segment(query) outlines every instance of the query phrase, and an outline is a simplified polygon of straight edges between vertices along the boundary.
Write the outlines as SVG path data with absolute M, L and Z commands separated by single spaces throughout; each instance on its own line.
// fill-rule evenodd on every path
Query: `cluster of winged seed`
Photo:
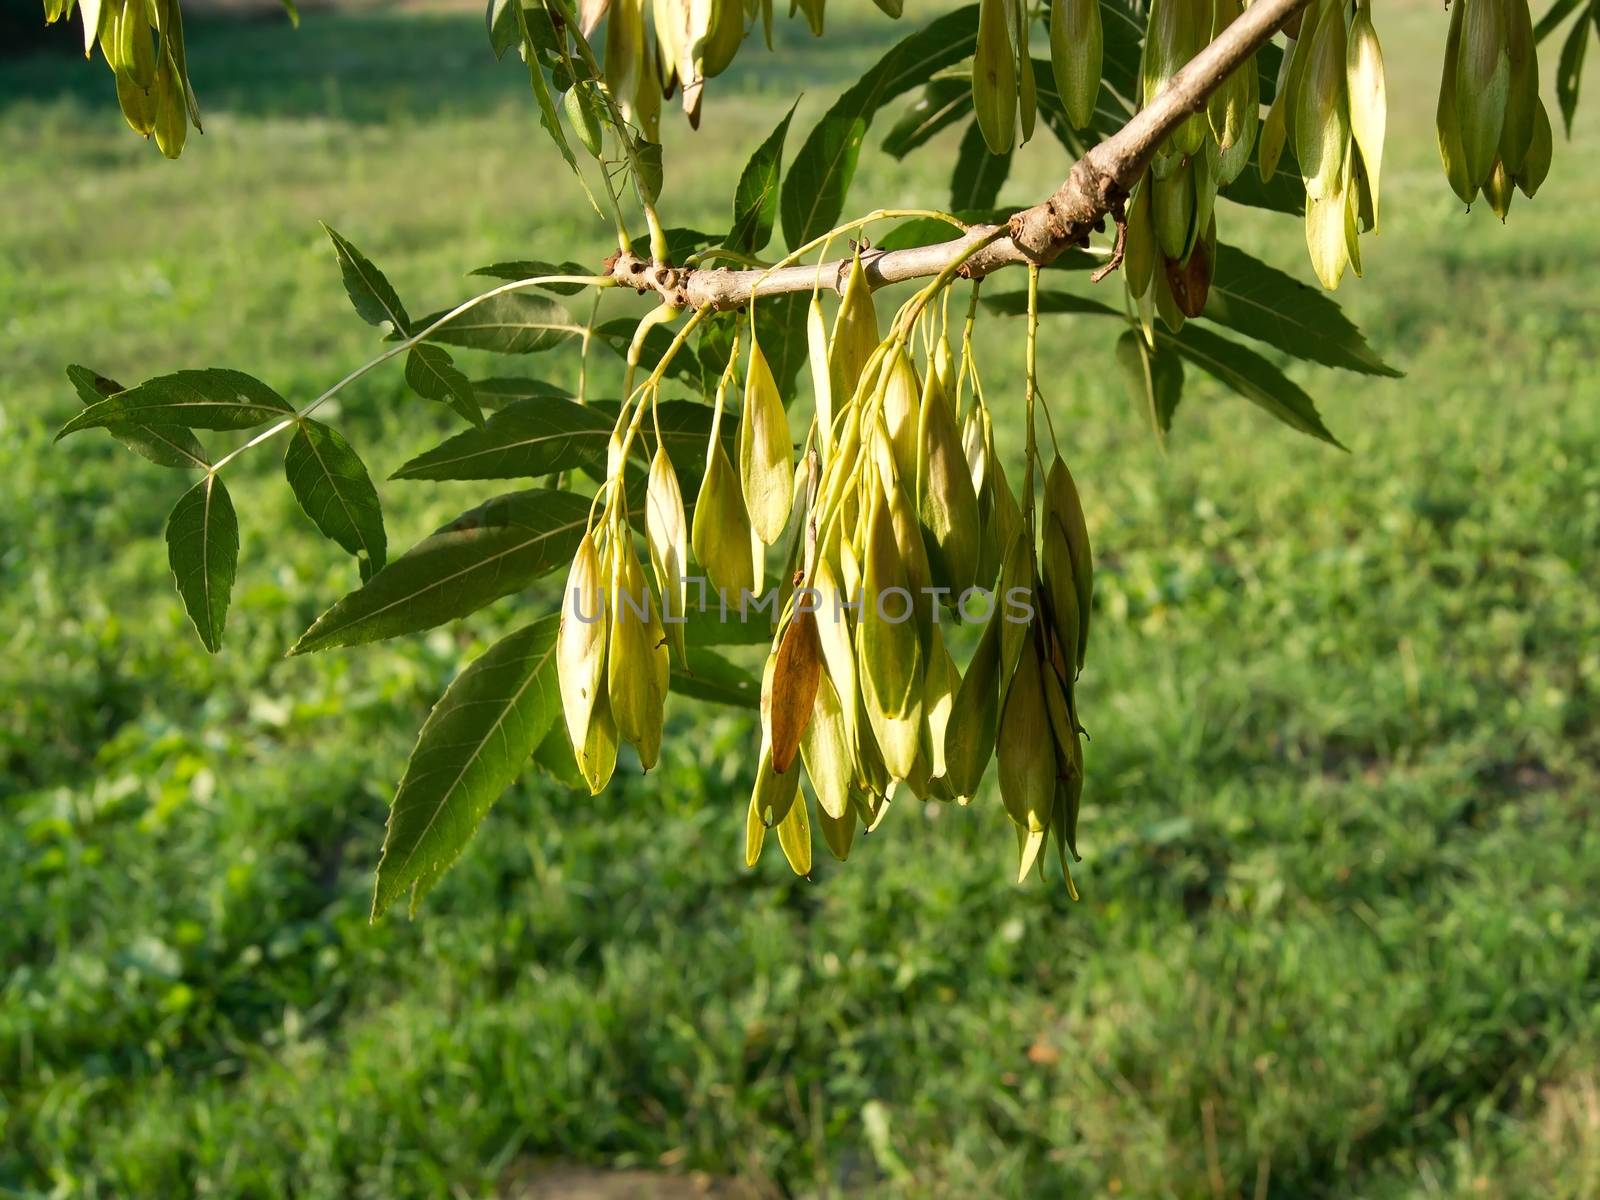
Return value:
M 1258 81 L 1253 62 L 1232 73 L 1212 95 L 1205 110 L 1189 115 L 1158 149 L 1148 170 L 1132 189 L 1126 207 L 1124 279 L 1148 339 L 1152 339 L 1153 318 L 1157 313 L 1174 332 L 1205 308 L 1216 258 L 1215 203 L 1219 188 L 1230 184 L 1247 168 L 1260 126 Z M 1153 99 L 1181 67 L 1241 13 L 1240 0 L 1155 0 L 1151 8 L 1139 80 L 1144 103 Z M 1261 134 L 1263 176 L 1270 175 L 1278 155 L 1266 156 L 1273 118 L 1269 115 L 1267 132 Z
M 810 820 L 795 764 L 797 758 L 814 795 L 825 842 L 839 859 L 847 856 L 857 824 L 873 829 L 896 796 L 965 803 L 977 792 L 992 755 L 997 758 L 1000 791 L 1021 840 L 1020 878 L 1031 868 L 1053 830 L 1065 866 L 1073 846 L 1084 769 L 1073 687 L 1082 661 L 1092 570 L 1086 527 L 1071 477 L 1058 457 L 1051 471 L 1036 532 L 1031 461 L 1020 506 L 998 458 L 969 338 L 958 365 L 939 319 L 917 320 L 919 299 L 908 301 L 882 339 L 859 257 L 854 263 L 831 338 L 825 336 L 820 305 L 813 301 L 810 336 L 817 401 L 817 481 L 805 520 L 801 556 L 763 675 L 761 753 L 747 818 L 747 861 L 754 864 L 771 827 L 794 871 L 810 872 Z M 947 646 L 946 629 L 959 621 L 983 624 L 964 674 Z M 921 371 L 916 363 L 914 329 L 922 335 Z M 974 393 L 964 413 L 960 401 L 969 379 Z
M 698 127 L 705 82 L 729 67 L 747 34 L 747 23 L 761 22 L 768 49 L 772 44 L 772 0 L 648 0 L 651 31 L 646 25 L 646 0 L 584 0 L 579 13 L 583 35 L 590 36 L 608 14 L 604 56 L 606 83 L 629 120 L 635 123 L 648 140 L 659 141 L 660 102 L 681 88 L 681 104 L 692 126 Z M 825 0 L 797 0 L 790 11 L 800 8 L 814 36 L 823 34 Z M 895 18 L 901 14 L 900 0 L 877 0 L 879 7 Z
M 858 825 L 875 828 L 896 796 L 967 803 L 995 757 L 1005 809 L 1017 827 L 1022 876 L 1053 834 L 1069 886 L 1084 768 L 1074 689 L 1087 639 L 1093 564 L 1078 492 L 1059 453 L 1044 476 L 1043 502 L 1035 516 L 1034 481 L 1042 462 L 1031 448 L 1020 503 L 995 452 L 991 418 L 967 332 L 958 361 L 927 290 L 906 303 L 883 336 L 860 256 L 854 257 L 831 333 L 814 295 L 807 330 L 817 414 L 797 465 L 787 415 L 754 331 L 745 365 L 737 466 L 728 458 L 718 427 L 739 360 L 737 345 L 719 387 L 704 476 L 687 540 L 701 573 L 726 604 L 761 587 L 766 549 L 790 537 L 778 616 L 762 679 L 760 753 L 747 819 L 747 860 L 753 865 L 771 828 L 796 872 L 811 872 L 811 813 L 800 783 L 807 780 L 825 842 L 839 859 L 847 857 Z M 564 602 L 557 661 L 567 728 L 582 773 L 597 792 L 614 770 L 619 738 L 632 742 L 647 769 L 658 757 L 671 655 L 682 657 L 687 562 L 683 500 L 670 461 L 657 445 L 645 499 L 645 528 L 654 578 L 651 589 L 634 550 L 624 487 L 610 485 L 573 561 Z M 628 443 L 654 397 L 619 416 L 609 477 L 619 480 Z M 963 673 L 945 637 L 959 625 L 958 645 L 977 644 Z
M 1553 147 L 1552 125 L 1538 92 L 1539 75 L 1533 26 L 1527 0 L 1455 0 L 1451 13 L 1436 118 L 1439 148 L 1451 188 L 1469 206 L 1480 190 L 1503 222 L 1509 210 L 1516 187 L 1532 199 L 1549 171 Z
M 187 76 L 181 13 L 178 0 L 44 0 L 47 23 L 71 16 L 75 5 L 82 22 L 86 58 L 97 44 L 115 75 L 117 98 L 130 128 L 145 138 L 153 135 L 161 152 L 168 158 L 178 158 L 184 146 L 189 122 L 200 128 L 199 110 Z
M 1031 139 L 1037 120 L 1037 91 L 1028 43 L 1032 16 L 1027 0 L 980 0 L 978 28 L 971 71 L 972 96 L 977 124 L 990 151 L 998 155 L 1012 150 L 1020 126 L 1021 142 Z M 1049 30 L 1052 71 L 1057 91 L 1072 127 L 1085 130 L 1091 121 L 1100 89 L 1103 55 L 1103 31 L 1099 0 L 1052 0 Z
M 620 739 L 633 745 L 645 770 L 659 759 L 670 665 L 664 613 L 668 611 L 682 569 L 649 591 L 626 518 L 620 511 L 608 513 L 599 525 L 586 531 L 570 569 L 557 648 L 558 675 L 566 725 L 578 767 L 594 793 L 605 787 L 614 771 Z M 664 475 L 676 500 L 677 526 L 681 534 L 684 508 L 669 464 Z M 654 494 L 664 453 L 658 451 L 651 473 L 651 490 Z M 659 503 L 653 493 L 648 503 L 653 513 Z

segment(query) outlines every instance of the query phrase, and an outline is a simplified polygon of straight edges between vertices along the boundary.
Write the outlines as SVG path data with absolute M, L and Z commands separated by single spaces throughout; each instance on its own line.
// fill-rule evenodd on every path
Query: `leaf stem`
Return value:
M 246 451 L 293 427 L 350 384 L 383 363 L 412 348 L 448 322 L 486 301 L 503 294 L 549 284 L 575 284 L 599 288 L 615 286 L 616 280 L 605 276 L 569 276 L 557 275 L 532 277 L 503 284 L 466 300 L 418 331 L 396 343 L 379 355 L 352 371 L 297 412 L 271 426 L 220 458 L 209 467 L 208 476 L 214 477 L 230 462 Z
M 1035 403 L 1037 391 L 1037 365 L 1036 361 L 1038 318 L 1038 286 L 1040 269 L 1037 264 L 1029 263 L 1028 316 L 1026 347 L 1026 421 L 1025 518 L 1030 532 L 1033 526 L 1033 474 L 1037 453 L 1035 421 Z

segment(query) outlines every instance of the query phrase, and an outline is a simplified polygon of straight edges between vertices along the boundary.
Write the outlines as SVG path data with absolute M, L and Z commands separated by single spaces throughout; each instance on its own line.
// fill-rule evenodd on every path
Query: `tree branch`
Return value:
M 1141 177 L 1160 143 L 1188 116 L 1203 111 L 1211 94 L 1311 0 L 1257 0 L 1175 75 L 1153 101 L 1138 112 L 1114 135 L 1093 147 L 1074 163 L 1065 180 L 1050 198 L 1009 218 L 1008 235 L 976 251 L 962 266 L 962 275 L 977 279 L 1003 267 L 1027 263 L 1048 264 L 1070 246 L 1084 243 Z M 618 254 L 609 270 L 621 285 L 659 292 L 666 301 L 680 307 L 728 309 L 744 306 L 751 297 L 809 291 L 819 286 L 841 292 L 850 270 L 850 259 L 780 268 L 772 271 L 663 267 L 631 254 Z M 999 226 L 975 225 L 960 237 L 933 245 L 893 251 L 867 251 L 861 259 L 871 287 L 937 275 L 977 243 L 991 237 Z

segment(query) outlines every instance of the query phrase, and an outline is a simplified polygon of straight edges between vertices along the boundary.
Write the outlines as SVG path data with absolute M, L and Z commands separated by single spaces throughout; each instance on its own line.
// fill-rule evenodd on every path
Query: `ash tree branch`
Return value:
M 971 253 L 960 270 L 964 276 L 977 279 L 1004 267 L 1029 263 L 1047 265 L 1070 246 L 1083 243 L 1121 203 L 1148 166 L 1160 143 L 1189 115 L 1203 112 L 1212 93 L 1311 0 L 1257 0 L 1167 82 L 1165 89 L 1112 136 L 1093 147 L 1074 163 L 1063 183 L 1046 201 L 1011 216 L 1004 236 Z M 751 297 L 810 291 L 818 285 L 842 291 L 851 260 L 791 266 L 769 271 L 668 267 L 622 253 L 609 266 L 618 284 L 660 293 L 665 301 L 679 307 L 727 309 L 742 307 Z M 863 267 L 871 287 L 938 275 L 1001 227 L 977 224 L 959 237 L 932 245 L 892 251 L 864 252 Z

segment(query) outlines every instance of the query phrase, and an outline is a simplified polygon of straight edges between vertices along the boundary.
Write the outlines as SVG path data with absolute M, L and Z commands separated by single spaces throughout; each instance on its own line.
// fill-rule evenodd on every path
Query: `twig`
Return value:
M 1258 0 L 1171 78 L 1154 100 L 1133 116 L 1118 132 L 1084 153 L 1049 200 L 1013 215 L 1005 226 L 975 225 L 960 237 L 932 245 L 891 251 L 863 251 L 861 264 L 872 288 L 938 274 L 967 255 L 961 274 L 977 280 L 1003 267 L 1028 263 L 1046 266 L 1069 247 L 1084 242 L 1141 177 L 1160 144 L 1188 116 L 1203 111 L 1210 96 L 1310 0 Z M 850 268 L 849 259 L 769 270 L 681 269 L 671 273 L 671 287 L 657 282 L 647 261 L 626 253 L 616 258 L 613 273 L 624 284 L 662 291 L 674 304 L 699 309 L 734 309 L 748 303 L 752 297 L 810 291 L 820 284 L 842 290 Z
M 1127 222 L 1124 200 L 1120 196 L 1112 203 L 1111 214 L 1115 223 L 1116 232 L 1114 245 L 1109 259 L 1091 274 L 1090 281 L 1096 284 L 1120 267 L 1124 261 L 1127 235 Z

